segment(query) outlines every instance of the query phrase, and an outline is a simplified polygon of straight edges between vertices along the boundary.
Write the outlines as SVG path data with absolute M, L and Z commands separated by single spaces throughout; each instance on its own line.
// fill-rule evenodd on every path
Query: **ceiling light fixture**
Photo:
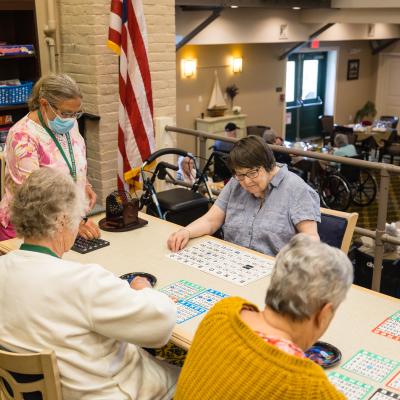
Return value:
M 301 10 L 301 7 L 297 6 L 292 7 L 293 10 Z
M 237 5 L 231 5 L 230 8 L 235 9 L 240 7 Z

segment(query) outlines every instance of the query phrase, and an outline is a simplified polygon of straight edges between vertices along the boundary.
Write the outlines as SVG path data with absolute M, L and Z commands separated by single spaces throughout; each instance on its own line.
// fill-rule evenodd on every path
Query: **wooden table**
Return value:
M 148 220 L 149 224 L 143 228 L 129 232 L 119 233 L 102 232 L 102 237 L 111 242 L 110 246 L 85 255 L 79 254 L 71 251 L 65 254 L 64 259 L 75 260 L 84 263 L 98 263 L 119 276 L 124 273 L 136 271 L 142 271 L 154 274 L 158 280 L 156 288 L 161 288 L 171 283 L 182 279 L 235 296 L 240 296 L 255 303 L 259 308 L 263 308 L 266 291 L 270 281 L 269 277 L 261 279 L 244 287 L 236 285 L 172 260 L 167 257 L 169 253 L 166 243 L 169 234 L 177 229 L 176 225 L 145 215 L 140 216 Z M 353 285 L 346 299 L 340 307 L 329 329 L 321 339 L 335 345 L 341 350 L 345 362 L 361 348 L 400 362 L 400 342 L 372 333 L 371 330 L 389 316 L 400 310 L 400 300 L 390 297 Z M 191 343 L 197 327 L 204 314 L 175 326 L 172 340 L 181 347 L 188 348 Z M 383 385 L 343 370 L 339 367 L 334 367 L 337 371 L 345 375 L 369 384 L 377 388 Z M 19 247 L 21 241 L 17 239 L 0 242 L 0 250 L 7 252 Z M 193 240 L 189 244 L 194 244 L 204 240 L 219 240 L 211 237 L 206 237 Z M 261 254 L 242 248 L 240 249 L 260 255 Z
M 388 140 L 391 134 L 392 129 L 378 130 L 374 130 L 374 129 L 370 127 L 366 127 L 361 131 L 354 131 L 355 136 L 356 134 L 357 141 L 363 141 L 368 139 L 371 137 L 373 138 L 377 146 L 379 147 L 383 146 L 383 142 L 384 140 Z

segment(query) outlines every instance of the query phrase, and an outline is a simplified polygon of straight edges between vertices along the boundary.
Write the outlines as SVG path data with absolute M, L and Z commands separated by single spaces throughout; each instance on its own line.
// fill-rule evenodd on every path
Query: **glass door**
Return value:
M 286 140 L 293 141 L 298 141 L 312 137 L 320 136 L 319 116 L 323 114 L 326 78 L 326 53 L 322 52 L 316 53 L 300 53 L 291 55 L 287 61 L 286 70 Z

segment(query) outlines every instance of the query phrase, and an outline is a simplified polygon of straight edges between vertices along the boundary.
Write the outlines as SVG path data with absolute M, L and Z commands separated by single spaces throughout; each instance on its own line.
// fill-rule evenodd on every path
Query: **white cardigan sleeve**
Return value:
M 160 347 L 167 343 L 171 335 L 176 319 L 176 305 L 168 296 L 156 290 L 148 288 L 140 290 L 135 290 L 130 287 L 128 282 L 116 277 L 110 272 L 97 265 L 84 266 L 91 267 L 96 271 L 91 271 L 86 293 L 90 296 L 87 297 L 88 313 L 92 330 L 104 336 L 131 343 L 139 346 L 152 347 Z

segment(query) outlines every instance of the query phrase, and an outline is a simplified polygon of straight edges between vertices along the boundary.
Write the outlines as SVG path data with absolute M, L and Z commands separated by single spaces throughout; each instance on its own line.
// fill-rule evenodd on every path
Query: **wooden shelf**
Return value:
M 28 108 L 28 104 L 26 103 L 22 104 L 10 105 L 0 105 L 0 111 L 17 110 L 22 109 L 26 109 Z
M 35 58 L 36 58 L 36 55 L 34 54 L 22 54 L 20 55 L 12 55 L 0 56 L 0 60 L 20 59 Z

